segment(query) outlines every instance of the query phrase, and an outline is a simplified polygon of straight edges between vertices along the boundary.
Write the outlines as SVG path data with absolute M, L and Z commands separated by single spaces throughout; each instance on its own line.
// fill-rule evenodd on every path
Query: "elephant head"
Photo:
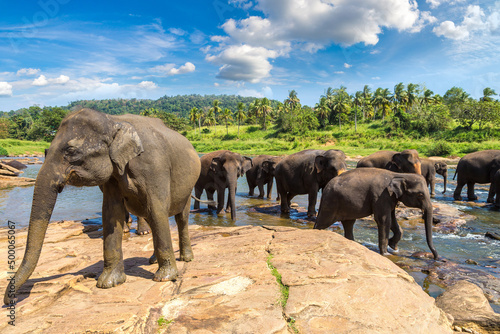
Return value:
M 236 220 L 236 210 L 235 199 L 238 177 L 243 176 L 252 166 L 252 159 L 230 151 L 226 151 L 219 156 L 214 157 L 210 163 L 209 172 L 212 176 L 218 193 L 218 213 L 222 210 L 224 203 L 224 194 L 225 188 L 229 188 L 229 205 L 231 209 L 231 219 Z
M 447 166 L 446 162 L 440 161 L 436 161 L 434 164 L 435 169 L 437 174 L 443 176 L 444 182 L 444 188 L 443 193 L 447 192 L 446 191 L 447 186 L 448 170 L 448 164 Z
M 320 189 L 324 188 L 329 181 L 336 176 L 340 175 L 347 170 L 347 166 L 345 161 L 346 157 L 343 151 L 331 149 L 327 151 L 323 154 L 316 156 L 314 163 L 315 170 L 317 174 L 318 185 Z
M 262 162 L 262 168 L 258 170 L 257 180 L 258 179 L 265 177 L 261 174 L 265 173 L 270 176 L 274 176 L 274 171 L 275 173 L 276 166 L 281 159 L 281 157 L 272 157 Z
M 392 171 L 407 173 L 414 173 L 422 175 L 421 168 L 421 163 L 419 159 L 418 152 L 413 149 L 408 149 L 398 153 L 394 154 L 391 161 L 388 169 Z
M 423 217 L 427 243 L 436 260 L 438 255 L 433 243 L 432 236 L 433 209 L 429 192 L 426 183 L 425 178 L 420 175 L 410 174 L 403 174 L 400 176 L 394 177 L 391 181 L 387 189 L 390 195 L 395 197 L 404 204 L 409 207 L 420 208 L 423 212 Z
M 11 298 L 8 294 L 16 291 L 30 276 L 37 265 L 47 227 L 51 217 L 58 195 L 63 189 L 65 185 L 84 186 L 99 186 L 107 182 L 113 174 L 123 175 L 128 162 L 143 151 L 141 140 L 132 125 L 128 123 L 115 121 L 109 116 L 90 109 L 83 109 L 69 115 L 63 120 L 55 137 L 48 151 L 44 162 L 36 179 L 31 211 L 26 248 L 23 260 L 15 276 L 14 288 L 8 285 L 3 302 L 9 303 Z

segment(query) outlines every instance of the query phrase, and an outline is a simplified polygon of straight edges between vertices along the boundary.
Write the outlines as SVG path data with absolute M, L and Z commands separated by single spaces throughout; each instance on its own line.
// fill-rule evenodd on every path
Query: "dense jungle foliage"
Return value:
M 500 102 L 495 99 L 496 93 L 492 88 L 484 88 L 482 98 L 474 99 L 460 87 L 453 87 L 442 96 L 412 83 L 405 85 L 399 82 L 393 90 L 378 88 L 373 92 L 368 85 L 354 94 L 349 94 L 344 86 L 335 89 L 329 87 L 313 107 L 302 105 L 296 91 L 292 90 L 283 102 L 261 98 L 255 98 L 230 95 L 203 95 L 165 96 L 157 100 L 124 99 L 75 101 L 64 107 L 42 107 L 34 106 L 0 114 L 0 139 L 4 138 L 51 142 L 63 117 L 72 110 L 88 107 L 113 115 L 131 113 L 160 118 L 168 126 L 186 135 L 194 144 L 197 149 L 205 152 L 222 147 L 229 148 L 242 144 L 233 141 L 253 141 L 253 148 L 260 146 L 256 143 L 262 141 L 266 142 L 258 152 L 283 150 L 287 152 L 316 144 L 322 146 L 329 143 L 349 147 L 366 147 L 402 149 L 424 144 L 427 155 L 441 155 L 462 154 L 478 149 L 497 148 L 500 141 Z M 276 147 L 267 147 L 272 142 L 279 142 Z

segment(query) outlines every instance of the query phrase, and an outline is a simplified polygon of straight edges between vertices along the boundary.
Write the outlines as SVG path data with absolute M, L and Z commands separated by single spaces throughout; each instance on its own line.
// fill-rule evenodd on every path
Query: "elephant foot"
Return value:
M 432 199 L 433 198 L 435 197 L 435 193 L 431 193 L 430 195 Z
M 479 198 L 475 195 L 471 196 L 468 196 L 468 201 L 475 201 Z
M 264 195 L 260 195 L 256 198 L 263 199 L 264 197 Z
M 153 254 L 149 259 L 149 264 L 153 264 L 157 263 L 157 259 L 155 254 L 153 252 Z
M 193 255 L 192 251 L 185 251 L 181 253 L 180 257 L 180 261 L 189 262 L 193 260 L 194 259 L 194 255 Z
M 316 212 L 309 212 L 307 213 L 307 217 L 308 219 L 312 219 L 316 218 Z
M 462 199 L 463 198 L 459 195 L 455 195 L 453 196 L 455 201 L 461 201 Z
M 390 243 L 388 244 L 391 249 L 397 252 L 398 250 L 398 248 L 397 243 L 392 242 L 388 242 Z
M 487 199 L 487 203 L 492 203 L 496 202 L 494 201 L 494 197 L 490 197 L 492 198 L 488 197 Z
M 151 229 L 149 227 L 145 226 L 138 226 L 136 230 L 136 234 L 139 235 L 144 235 L 149 234 L 151 233 Z
M 117 267 L 110 269 L 105 268 L 103 272 L 99 277 L 96 285 L 98 288 L 102 288 L 105 289 L 114 287 L 125 282 L 126 280 L 126 276 L 123 269 L 123 266 L 119 266 L 122 268 L 118 269 Z
M 178 275 L 177 269 L 175 267 L 169 266 L 161 266 L 154 275 L 153 280 L 157 282 L 175 281 Z

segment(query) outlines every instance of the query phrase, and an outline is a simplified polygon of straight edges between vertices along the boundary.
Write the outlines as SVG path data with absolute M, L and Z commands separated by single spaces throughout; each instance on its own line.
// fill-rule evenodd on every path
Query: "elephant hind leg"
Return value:
M 192 261 L 194 257 L 192 250 L 191 245 L 188 228 L 189 222 L 189 217 L 190 201 L 188 200 L 186 205 L 183 211 L 175 216 L 175 220 L 178 228 L 179 238 L 180 260 L 187 262 Z
M 154 281 L 162 282 L 167 281 L 172 281 L 176 279 L 178 275 L 177 267 L 173 249 L 169 223 L 168 211 L 169 207 L 165 208 L 152 208 L 151 217 L 148 217 L 152 231 L 154 248 L 154 254 L 158 262 L 159 267 L 153 278 Z
M 468 183 L 467 181 L 467 186 L 468 200 L 470 201 L 474 201 L 478 199 L 479 198 L 475 195 L 474 190 L 475 183 L 470 181 Z
M 136 234 L 140 235 L 144 235 L 152 233 L 150 227 L 145 218 L 141 217 L 137 217 L 137 225 Z

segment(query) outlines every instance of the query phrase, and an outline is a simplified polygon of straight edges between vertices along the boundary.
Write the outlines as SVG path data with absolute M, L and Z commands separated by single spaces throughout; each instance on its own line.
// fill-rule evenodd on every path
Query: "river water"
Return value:
M 458 263 L 463 267 L 478 268 L 500 280 L 500 242 L 485 237 L 486 231 L 500 233 L 500 212 L 490 206 L 478 206 L 465 202 L 455 202 L 452 196 L 456 184 L 452 179 L 455 170 L 450 165 L 447 194 L 441 194 L 443 187 L 442 179 L 439 175 L 434 201 L 448 204 L 474 217 L 456 231 L 452 233 L 433 232 L 434 244 L 440 256 Z M 190 224 L 213 226 L 271 225 L 278 226 L 289 226 L 301 228 L 313 228 L 313 223 L 305 220 L 306 214 L 293 211 L 288 218 L 279 215 L 278 202 L 274 200 L 260 199 L 249 197 L 246 177 L 241 177 L 238 182 L 237 200 L 237 221 L 233 222 L 228 214 L 216 215 L 205 210 L 190 214 Z M 67 186 L 59 196 L 51 220 L 89 220 L 100 223 L 102 198 L 102 194 L 98 187 L 86 187 L 80 188 Z M 28 225 L 34 186 L 0 190 L 0 226 L 6 226 L 8 221 L 14 221 L 18 229 Z M 406 255 L 419 251 L 429 251 L 426 243 L 423 224 L 408 226 L 402 225 L 405 234 L 399 244 L 400 252 Z M 354 228 L 355 240 L 378 252 L 377 230 L 374 222 L 367 220 L 358 220 Z M 42 165 L 29 165 L 22 176 L 35 178 Z M 479 198 L 478 203 L 485 203 L 488 188 L 476 185 L 476 193 Z M 293 198 L 300 207 L 307 208 L 307 195 Z M 427 287 L 426 291 L 435 297 L 442 289 Z M 343 234 L 340 222 L 329 228 L 336 232 Z M 425 285 L 425 278 L 415 273 L 414 277 L 421 285 Z M 261 210 L 261 205 L 274 206 L 271 210 Z M 492 305 L 496 311 L 500 313 L 500 305 Z M 355 167 L 355 162 L 347 164 L 350 170 Z M 477 264 L 466 264 L 465 260 L 471 260 Z M 273 198 L 277 197 L 275 185 L 273 191 Z M 171 217 L 171 225 L 176 224 Z M 319 206 L 321 193 L 317 201 Z M 464 187 L 463 196 L 465 197 L 466 191 Z M 258 188 L 254 190 L 258 195 Z

